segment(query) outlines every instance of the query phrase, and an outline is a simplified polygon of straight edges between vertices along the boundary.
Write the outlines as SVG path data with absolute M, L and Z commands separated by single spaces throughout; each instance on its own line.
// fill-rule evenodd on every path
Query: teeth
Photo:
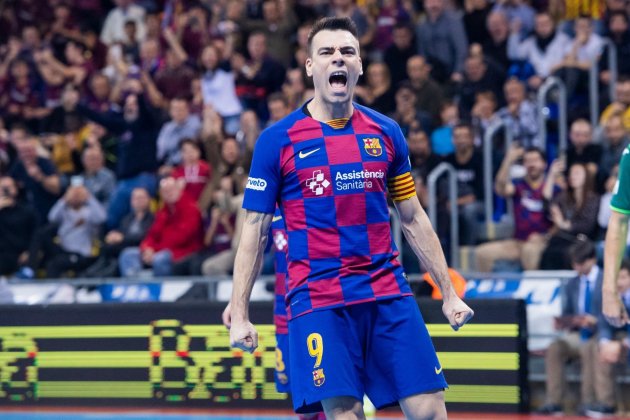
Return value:
M 338 72 L 334 72 L 330 75 L 333 76 L 346 76 L 345 72 L 337 71 Z

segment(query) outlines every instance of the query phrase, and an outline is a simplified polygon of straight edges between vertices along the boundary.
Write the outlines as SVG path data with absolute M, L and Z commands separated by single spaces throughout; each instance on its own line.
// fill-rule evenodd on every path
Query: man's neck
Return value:
M 307 105 L 308 112 L 309 111 L 313 119 L 324 122 L 336 119 L 345 118 L 351 118 L 354 109 L 351 101 L 344 103 L 328 103 L 316 97 Z

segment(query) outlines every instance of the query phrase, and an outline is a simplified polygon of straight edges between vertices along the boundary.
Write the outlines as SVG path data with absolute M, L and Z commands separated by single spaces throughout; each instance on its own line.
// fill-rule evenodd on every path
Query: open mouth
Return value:
M 346 88 L 348 76 L 347 78 L 347 73 L 343 71 L 338 71 L 331 73 L 331 74 L 329 78 L 329 82 L 332 88 L 336 90 L 338 89 L 342 89 Z

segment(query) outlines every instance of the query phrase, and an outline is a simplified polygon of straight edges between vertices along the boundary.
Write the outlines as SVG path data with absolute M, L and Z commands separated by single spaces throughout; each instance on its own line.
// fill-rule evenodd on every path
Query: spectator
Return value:
M 465 2 L 465 13 L 463 17 L 463 23 L 465 28 L 467 39 L 470 44 L 476 44 L 483 45 L 491 38 L 486 23 L 492 8 L 492 5 L 486 0 L 474 0 Z
M 610 170 L 617 164 L 618 164 L 624 151 L 630 143 L 630 139 L 627 131 L 623 125 L 622 119 L 620 115 L 614 115 L 610 118 L 609 118 L 604 126 L 604 135 L 602 141 L 602 150 L 600 162 L 598 166 L 599 173 L 607 176 Z
M 47 219 L 51 224 L 39 230 L 29 248 L 28 264 L 20 269 L 20 276 L 26 278 L 34 278 L 34 270 L 39 267 L 42 253 L 47 278 L 59 278 L 65 273 L 71 270 L 76 273 L 86 268 L 95 261 L 94 248 L 100 227 L 106 218 L 105 210 L 83 185 L 73 185 L 67 189 L 63 197 L 58 200 L 50 211 Z
M 554 225 L 555 232 L 550 238 L 541 258 L 540 270 L 568 269 L 572 266 L 566 250 L 571 244 L 583 237 L 595 238 L 597 227 L 597 214 L 599 206 L 599 198 L 595 191 L 593 176 L 589 173 L 585 164 L 581 163 L 573 163 L 569 168 L 566 190 L 557 195 L 551 202 L 549 210 L 551 219 Z M 555 161 L 552 165 L 552 173 L 557 173 L 562 166 Z M 555 168 L 555 164 L 561 167 Z
M 198 142 L 192 139 L 183 139 L 180 143 L 180 153 L 183 160 L 179 166 L 175 167 L 172 174 L 175 179 L 183 178 L 185 181 L 185 188 L 183 194 L 186 195 L 195 202 L 200 198 L 202 192 L 212 175 L 212 169 L 207 162 L 201 160 L 201 147 Z
M 188 92 L 190 88 L 191 82 L 195 75 L 193 70 L 186 64 L 187 55 L 181 49 L 181 45 L 176 47 L 171 47 L 166 50 L 165 56 L 164 65 L 156 71 L 154 78 L 155 85 L 159 91 L 166 100 L 170 100 L 182 94 L 182 92 Z M 173 39 L 173 35 L 168 39 Z
M 137 26 L 135 20 L 127 20 L 124 24 L 124 29 L 125 37 L 120 43 L 122 51 L 122 55 L 126 63 L 138 63 L 140 58 L 139 53 L 139 42 L 137 36 Z
M 90 78 L 89 83 L 87 106 L 96 111 L 101 112 L 106 112 L 110 110 L 112 105 L 110 100 L 111 88 L 109 79 L 103 73 L 93 73 Z
M 378 58 L 380 59 L 387 48 L 391 47 L 393 40 L 393 33 L 394 29 L 399 22 L 407 23 L 411 18 L 399 0 L 385 0 L 382 1 L 375 19 L 375 32 L 373 46 Z
M 82 159 L 83 171 L 81 174 L 82 182 L 93 197 L 97 199 L 106 209 L 111 197 L 116 187 L 116 178 L 113 172 L 104 166 L 104 158 L 103 151 L 98 147 L 87 147 L 82 154 Z
M 467 51 L 467 39 L 461 18 L 445 10 L 445 0 L 424 0 L 424 8 L 426 12 L 426 20 L 417 26 L 416 30 L 418 53 L 423 56 L 432 67 L 432 75 L 438 82 L 443 83 L 449 81 L 460 82 L 463 78 L 462 74 Z
M 431 149 L 431 143 L 425 131 L 414 129 L 408 133 L 407 139 L 409 150 L 409 155 L 412 168 L 417 171 L 417 175 L 419 175 L 424 184 L 426 183 L 427 177 L 434 168 L 438 166 L 441 160 Z
M 130 204 L 131 208 L 131 212 L 122 219 L 119 229 L 109 231 L 103 241 L 98 260 L 88 267 L 83 274 L 86 277 L 112 277 L 118 274 L 118 258 L 123 249 L 130 247 L 137 247 L 146 236 L 149 229 L 154 221 L 154 217 L 150 210 L 151 201 L 151 197 L 148 191 L 143 188 L 136 188 L 132 191 Z
M 562 61 L 553 69 L 553 73 L 562 79 L 566 86 L 567 92 L 574 93 L 586 93 L 588 72 L 592 64 L 598 61 L 603 49 L 603 41 L 600 35 L 593 32 L 593 21 L 588 17 L 579 17 L 575 22 L 575 37 L 572 43 L 566 45 L 562 55 L 563 57 Z
M 474 146 L 474 135 L 472 127 L 467 124 L 459 123 L 453 129 L 453 140 L 455 151 L 445 157 L 444 161 L 451 164 L 456 170 L 458 185 L 458 198 L 457 202 L 460 220 L 460 245 L 477 245 L 479 220 L 483 215 L 483 158 L 481 154 Z
M 190 106 L 188 98 L 184 96 L 178 96 L 170 101 L 169 111 L 170 121 L 166 122 L 162 127 L 157 138 L 157 161 L 162 164 L 159 173 L 163 175 L 169 174 L 174 166 L 181 162 L 180 145 L 180 141 L 186 138 L 198 139 L 201 128 L 201 121 L 198 116 L 190 113 Z
M 495 192 L 500 196 L 513 201 L 515 231 L 512 239 L 494 241 L 478 245 L 475 252 L 476 262 L 476 269 L 481 272 L 492 272 L 496 262 L 500 260 L 516 260 L 524 270 L 537 270 L 542 253 L 546 246 L 547 236 L 551 226 L 545 206 L 545 201 L 550 198 L 544 196 L 546 157 L 543 151 L 537 148 L 529 148 L 525 149 L 519 146 L 513 145 L 508 151 L 496 176 L 494 184 Z M 525 176 L 518 179 L 512 180 L 510 176 L 512 165 L 517 162 L 522 157 L 525 170 Z
M 232 58 L 232 66 L 236 73 L 236 92 L 244 107 L 255 111 L 261 121 L 267 121 L 268 117 L 268 111 L 266 105 L 266 96 L 274 92 L 281 90 L 282 84 L 285 78 L 285 71 L 281 64 L 271 58 L 267 55 L 266 40 L 265 34 L 261 32 L 254 32 L 249 37 L 247 44 L 247 50 L 249 54 L 249 60 L 245 60 L 243 56 L 239 54 L 235 54 Z
M 453 127 L 460 122 L 458 107 L 452 102 L 446 102 L 442 104 L 440 112 L 440 126 L 435 129 L 431 134 L 431 148 L 438 156 L 444 156 L 454 152 L 455 150 L 453 139 Z
M 584 119 L 578 119 L 571 124 L 569 135 L 570 140 L 570 144 L 566 152 L 566 164 L 569 167 L 575 163 L 581 163 L 585 164 L 591 176 L 595 176 L 598 169 L 598 165 L 601 160 L 602 152 L 602 146 L 594 143 L 592 129 L 590 122 Z
M 237 22 L 245 33 L 250 33 L 259 31 L 265 34 L 267 45 L 267 50 L 272 58 L 282 64 L 285 68 L 289 66 L 292 58 L 292 53 L 291 42 L 295 32 L 297 21 L 295 14 L 291 8 L 281 6 L 281 2 L 277 0 L 266 0 L 262 2 L 262 8 L 263 20 L 252 20 L 244 19 Z
M 137 29 L 137 41 L 144 41 L 145 33 L 145 28 L 144 23 L 145 11 L 141 6 L 134 4 L 134 0 L 114 0 L 116 7 L 109 12 L 104 22 L 100 37 L 101 41 L 109 46 L 115 43 L 124 41 L 126 36 L 124 26 L 127 21 L 131 20 L 135 21 Z
M 78 104 L 78 94 L 74 91 L 67 91 L 64 101 L 70 109 L 75 107 L 85 117 L 101 125 L 119 137 L 117 149 L 117 186 L 111 198 L 108 213 L 107 225 L 108 229 L 116 228 L 123 216 L 129 212 L 129 206 L 131 191 L 137 187 L 144 187 L 151 192 L 155 190 L 155 171 L 157 167 L 156 152 L 157 125 L 153 110 L 144 98 L 142 83 L 138 80 L 132 80 L 129 84 L 130 92 L 125 99 L 122 112 L 98 113 L 83 105 Z
M 359 45 L 363 48 L 368 47 L 373 41 L 375 33 L 375 25 L 373 20 L 364 9 L 357 6 L 355 0 L 332 0 L 329 16 L 340 17 L 349 17 L 356 24 L 358 35 Z
M 529 35 L 534 28 L 535 14 L 534 9 L 523 0 L 504 0 L 496 3 L 492 11 L 494 11 L 503 13 L 507 18 L 510 25 L 517 21 L 520 25 L 520 32 L 521 38 Z
M 13 144 L 17 151 L 18 160 L 13 165 L 10 170 L 9 174 L 17 183 L 20 189 L 24 190 L 27 202 L 36 212 L 38 216 L 38 222 L 43 224 L 47 219 L 48 213 L 54 204 L 61 191 L 61 181 L 52 162 L 48 159 L 38 156 L 37 151 L 39 144 L 38 139 L 31 135 L 26 135 L 25 139 L 16 139 L 16 137 L 24 135 L 24 128 L 20 127 L 14 127 L 11 132 L 12 140 Z
M 527 84 L 532 89 L 538 89 L 544 81 L 560 63 L 567 47 L 570 43 L 570 38 L 562 32 L 556 30 L 553 19 L 548 12 L 539 12 L 535 18 L 535 25 L 534 34 L 521 41 L 520 28 L 518 24 L 511 25 L 511 33 L 508 39 L 508 57 L 512 60 L 523 60 L 533 67 L 533 74 L 527 78 Z
M 615 89 L 615 100 L 612 102 L 605 108 L 600 117 L 600 124 L 604 125 L 611 116 L 618 113 L 622 115 L 623 123 L 626 130 L 630 132 L 630 77 L 620 77 L 617 82 L 617 85 Z
M 508 37 L 510 33 L 507 17 L 502 12 L 494 12 L 490 13 L 485 24 L 489 33 L 489 37 L 485 42 L 481 44 L 484 56 L 489 63 L 498 72 L 502 74 L 506 73 L 510 67 L 511 62 L 508 56 Z
M 153 77 L 155 76 L 157 72 L 163 68 L 165 64 L 160 52 L 160 44 L 158 39 L 152 38 L 148 38 L 140 43 L 139 58 L 139 66 L 141 70 Z
M 10 62 L 9 69 L 9 75 L 6 79 L 3 87 L 0 91 L 0 106 L 4 111 L 8 122 L 12 123 L 22 121 L 35 131 L 39 127 L 39 123 L 38 119 L 48 114 L 49 110 L 44 107 L 44 99 L 41 90 L 37 89 L 36 82 L 36 76 L 29 66 L 28 62 L 23 59 L 16 59 Z
M 416 47 L 414 44 L 414 34 L 413 29 L 409 23 L 398 23 L 393 29 L 392 40 L 392 44 L 385 50 L 383 60 L 388 66 L 392 80 L 396 82 L 407 79 L 408 75 L 406 68 L 408 61 L 416 52 Z
M 556 415 L 563 415 L 563 402 L 566 392 L 567 385 L 566 380 L 565 365 L 572 360 L 580 360 L 582 367 L 581 396 L 581 403 L 585 406 L 593 402 L 592 390 L 594 377 L 593 362 L 588 352 L 589 346 L 589 339 L 595 341 L 594 335 L 597 325 L 597 318 L 593 315 L 601 313 L 601 300 L 602 270 L 597 266 L 595 248 L 589 240 L 580 240 L 573 244 L 569 251 L 572 268 L 577 272 L 577 276 L 562 286 L 561 291 L 562 312 L 560 317 L 555 319 L 555 326 L 557 330 L 561 330 L 565 333 L 554 340 L 547 349 L 545 353 L 546 391 L 547 400 L 545 405 L 537 410 L 537 414 Z
M 490 68 L 482 55 L 472 54 L 466 60 L 464 78 L 458 93 L 459 99 L 459 109 L 461 117 L 467 120 L 474 105 L 476 94 L 483 91 L 490 91 L 494 93 L 497 98 L 502 98 L 501 88 L 503 83 L 503 76 L 496 73 Z
M 285 82 L 282 87 L 282 92 L 289 102 L 289 109 L 296 109 L 302 105 L 308 98 L 305 98 L 305 94 L 306 90 L 303 71 L 302 69 L 291 69 L 287 71 Z
M 417 55 L 409 58 L 406 65 L 409 82 L 416 92 L 417 100 L 416 105 L 416 109 L 429 114 L 433 120 L 438 120 L 443 100 L 443 93 L 441 88 L 431 77 L 431 67 L 422 56 Z
M 365 86 L 357 86 L 355 92 L 358 99 L 361 104 L 368 106 L 377 111 L 386 115 L 392 113 L 396 108 L 394 91 L 391 82 L 389 71 L 386 65 L 380 62 L 374 62 L 367 66 L 367 82 Z
M 624 370 L 627 363 L 627 355 L 630 348 L 630 326 L 618 328 L 613 327 L 608 323 L 601 311 L 598 315 L 598 341 L 589 341 L 590 358 L 595 366 L 593 367 L 595 399 L 593 403 L 585 407 L 585 414 L 592 418 L 603 418 L 613 416 L 616 412 L 616 394 L 615 389 L 618 373 Z M 630 311 L 630 260 L 624 259 L 621 264 L 617 280 L 620 295 L 626 309 Z
M 183 263 L 185 259 L 201 249 L 202 245 L 202 224 L 201 215 L 195 203 L 187 196 L 183 194 L 184 184 L 183 180 L 176 180 L 170 176 L 161 180 L 160 185 L 160 195 L 164 203 L 163 207 L 156 213 L 155 220 L 139 247 L 131 247 L 123 250 L 119 258 L 119 264 L 121 275 L 127 277 L 137 275 L 142 269 L 144 265 L 152 268 L 154 276 L 159 277 L 171 275 L 175 264 Z
M 400 126 L 404 137 L 408 134 L 410 130 L 419 129 L 426 131 L 430 131 L 431 127 L 431 117 L 426 113 L 418 110 L 416 106 L 417 97 L 415 92 L 411 85 L 407 82 L 403 82 L 399 86 L 396 92 L 395 97 L 396 107 L 394 112 L 391 116 Z
M 25 205 L 18 202 L 18 191 L 16 183 L 11 177 L 3 176 L 0 179 L 0 237 L 3 239 L 0 242 L 0 277 L 9 276 L 15 272 L 21 264 L 26 262 L 28 248 L 33 236 L 37 222 L 36 216 L 32 209 Z
M 471 111 L 472 124 L 475 130 L 475 144 L 479 146 L 482 145 L 485 134 L 485 131 L 498 117 L 496 113 L 497 109 L 497 99 L 493 92 L 489 91 L 483 91 L 476 94 L 475 103 Z
M 267 124 L 268 126 L 272 124 L 277 122 L 288 115 L 291 111 L 288 100 L 282 92 L 277 92 L 268 96 L 267 101 L 269 111 L 270 115 L 270 118 Z
M 201 63 L 204 70 L 201 80 L 201 87 L 204 101 L 204 105 L 211 105 L 219 114 L 223 120 L 226 133 L 233 135 L 238 131 L 239 125 L 239 118 L 242 111 L 242 107 L 236 94 L 235 83 L 235 77 L 233 73 L 224 69 L 220 65 L 221 59 L 219 49 L 213 45 L 209 45 L 204 48 L 201 58 Z
M 541 143 L 538 138 L 538 124 L 535 105 L 526 98 L 526 89 L 524 84 L 517 79 L 512 78 L 504 84 L 504 94 L 506 99 L 507 105 L 498 111 L 498 117 L 504 121 L 511 132 L 514 140 L 520 143 L 524 147 L 537 146 Z
M 625 12 L 619 11 L 611 14 L 608 24 L 608 37 L 613 43 L 616 49 L 617 67 L 618 76 L 630 77 L 630 44 L 629 17 Z M 610 70 L 608 64 L 610 49 L 605 48 L 600 61 L 600 66 L 601 70 L 600 77 L 600 81 L 607 85 L 610 85 Z
M 230 194 L 226 194 L 225 204 L 227 205 L 223 210 L 229 214 L 235 214 L 234 233 L 231 240 L 229 248 L 209 257 L 203 262 L 201 271 L 203 275 L 208 276 L 227 275 L 231 273 L 234 267 L 234 262 L 241 235 L 242 226 L 244 221 L 246 212 L 242 208 L 243 193 L 230 197 Z

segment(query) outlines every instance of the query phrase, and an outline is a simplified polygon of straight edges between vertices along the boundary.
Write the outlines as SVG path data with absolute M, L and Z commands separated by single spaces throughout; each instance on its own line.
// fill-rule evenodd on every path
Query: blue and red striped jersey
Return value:
M 272 220 L 271 233 L 275 255 L 274 256 L 275 282 L 274 321 L 277 334 L 288 334 L 287 313 L 285 304 L 287 283 L 287 245 L 288 247 L 287 235 L 284 221 L 281 211 L 277 208 Z
M 351 118 L 328 124 L 312 119 L 302 107 L 262 132 L 256 144 L 243 204 L 244 209 L 273 214 L 278 203 L 286 225 L 288 242 L 287 312 L 289 319 L 313 311 L 412 294 L 401 265 L 397 260 L 398 252 L 392 239 L 387 194 L 388 190 L 393 200 L 401 200 L 416 195 L 411 175 L 407 143 L 398 125 L 392 120 L 372 110 L 355 104 Z

